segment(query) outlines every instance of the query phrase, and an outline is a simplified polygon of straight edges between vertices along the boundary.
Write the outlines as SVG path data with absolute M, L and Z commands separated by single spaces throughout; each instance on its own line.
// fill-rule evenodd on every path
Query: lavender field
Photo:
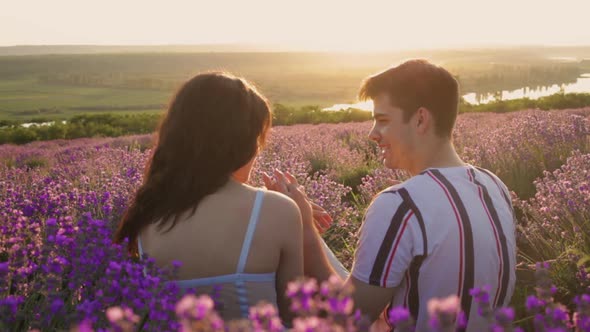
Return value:
M 109 321 L 118 320 L 122 326 L 142 324 L 144 331 L 176 330 L 184 323 L 177 304 L 183 294 L 172 285 L 161 282 L 173 277 L 174 267 L 162 270 L 154 266 L 153 261 L 137 262 L 128 257 L 122 247 L 111 243 L 112 234 L 127 204 L 142 180 L 143 168 L 150 154 L 151 135 L 118 138 L 39 142 L 22 146 L 0 145 L 0 331 L 63 330 L 80 323 L 79 329 L 109 327 Z M 524 326 L 561 326 L 572 319 L 566 312 L 579 310 L 578 320 L 585 316 L 582 309 L 590 311 L 590 301 L 584 297 L 575 297 L 590 290 L 590 279 L 585 270 L 590 264 L 590 108 L 546 112 L 531 110 L 502 114 L 485 113 L 460 115 L 454 137 L 455 146 L 465 161 L 494 171 L 513 192 L 513 202 L 518 214 L 519 263 L 517 292 L 513 298 L 517 325 Z M 323 237 L 346 267 L 350 267 L 362 216 L 373 195 L 390 185 L 392 180 L 404 180 L 408 174 L 384 169 L 379 163 L 377 146 L 366 138 L 372 123 L 360 123 L 305 125 L 273 128 L 267 146 L 257 161 L 252 179 L 252 185 L 262 185 L 261 174 L 276 168 L 293 173 L 305 187 L 308 195 L 329 212 L 336 222 Z M 547 272 L 555 287 L 549 297 L 566 306 L 558 306 L 537 292 L 536 302 L 527 296 L 535 294 L 535 262 L 551 262 Z M 269 324 L 272 310 L 260 308 L 253 315 Z M 236 322 L 225 325 L 237 331 L 242 323 Z M 116 311 L 106 309 L 115 306 L 128 309 Z M 148 270 L 148 278 L 141 275 L 145 265 Z M 556 307 L 563 311 L 563 316 L 555 314 Z M 196 301 L 190 305 L 209 305 Z

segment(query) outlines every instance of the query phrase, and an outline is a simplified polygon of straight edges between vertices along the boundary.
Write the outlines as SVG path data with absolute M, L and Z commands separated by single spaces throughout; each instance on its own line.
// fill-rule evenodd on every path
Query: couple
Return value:
M 267 190 L 246 185 L 256 156 L 263 146 L 272 119 L 267 100 L 243 79 L 224 74 L 199 74 L 182 86 L 172 101 L 158 132 L 157 141 L 142 184 L 116 232 L 117 242 L 129 238 L 129 250 L 140 255 L 147 253 L 161 266 L 169 266 L 174 259 L 183 262 L 177 283 L 182 287 L 194 287 L 205 294 L 221 284 L 222 317 L 229 319 L 247 317 L 248 307 L 262 300 L 276 304 L 284 321 L 292 320 L 285 292 L 289 282 L 304 274 L 322 281 L 339 272 L 319 234 L 322 210 L 309 201 L 293 176 L 279 172 L 264 178 Z M 392 186 L 375 196 L 364 216 L 351 274 L 342 278 L 354 288 L 353 299 L 356 307 L 384 330 L 395 330 L 387 323 L 387 307 L 404 305 L 416 319 L 418 332 L 427 330 L 427 300 L 457 294 L 467 319 L 467 331 L 479 331 L 484 324 L 468 291 L 475 287 L 489 286 L 491 306 L 508 305 L 515 285 L 515 225 L 509 192 L 503 183 L 489 171 L 464 163 L 456 153 L 451 140 L 459 98 L 457 82 L 447 70 L 423 60 L 411 60 L 366 79 L 358 96 L 374 101 L 374 125 L 368 137 L 379 145 L 385 167 L 406 169 L 413 175 L 409 180 Z

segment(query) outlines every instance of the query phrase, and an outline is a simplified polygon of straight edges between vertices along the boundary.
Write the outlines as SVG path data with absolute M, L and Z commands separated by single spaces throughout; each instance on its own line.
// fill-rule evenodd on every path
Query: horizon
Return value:
M 80 54 L 87 53 L 102 53 L 100 49 L 107 49 L 111 48 L 114 50 L 106 50 L 104 53 L 143 53 L 160 52 L 162 48 L 167 53 L 299 53 L 323 53 L 346 54 L 392 54 L 409 52 L 430 51 L 434 52 L 445 51 L 483 51 L 490 50 L 499 51 L 504 50 L 508 51 L 519 49 L 525 50 L 546 49 L 550 50 L 579 49 L 590 49 L 590 42 L 582 44 L 486 44 L 463 45 L 430 47 L 413 47 L 401 49 L 367 49 L 363 50 L 328 48 L 315 48 L 300 46 L 276 44 L 242 43 L 214 43 L 192 44 L 31 44 L 9 45 L 0 45 L 0 50 L 8 50 L 8 55 L 17 55 L 21 53 L 10 53 L 10 50 L 54 48 L 59 49 L 55 54 L 70 54 L 66 51 L 72 51 L 75 55 L 77 47 Z M 41 52 L 38 54 L 54 54 L 49 52 Z M 144 48 L 148 50 L 142 52 Z M 24 55 L 29 53 L 22 53 Z

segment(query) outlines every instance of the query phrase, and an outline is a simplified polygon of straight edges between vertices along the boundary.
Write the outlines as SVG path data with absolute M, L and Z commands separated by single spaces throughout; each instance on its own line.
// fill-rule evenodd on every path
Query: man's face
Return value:
M 385 94 L 381 94 L 373 100 L 374 104 L 373 116 L 374 122 L 373 127 L 369 134 L 369 138 L 377 143 L 379 147 L 384 166 L 391 169 L 410 169 L 415 151 L 415 132 L 412 126 L 412 118 L 408 123 L 404 123 L 403 116 L 403 110 L 397 107 L 391 105 L 389 96 Z

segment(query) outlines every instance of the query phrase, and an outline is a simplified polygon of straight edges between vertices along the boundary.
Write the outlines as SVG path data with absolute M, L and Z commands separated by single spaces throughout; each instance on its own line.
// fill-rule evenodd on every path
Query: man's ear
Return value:
M 415 122 L 418 133 L 423 134 L 427 132 L 431 126 L 432 124 L 432 117 L 429 110 L 424 107 L 420 107 L 416 112 L 416 122 Z

